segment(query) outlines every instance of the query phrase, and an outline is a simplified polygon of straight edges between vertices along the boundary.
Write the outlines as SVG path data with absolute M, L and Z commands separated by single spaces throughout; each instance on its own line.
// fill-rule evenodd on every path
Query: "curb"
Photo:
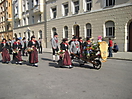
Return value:
M 112 58 L 106 58 L 108 59 L 112 59 L 121 60 L 132 61 L 132 59 L 128 59 L 122 58 L 110 57 Z

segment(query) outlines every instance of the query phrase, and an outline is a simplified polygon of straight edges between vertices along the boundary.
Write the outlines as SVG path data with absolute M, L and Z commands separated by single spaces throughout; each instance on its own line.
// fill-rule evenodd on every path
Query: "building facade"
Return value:
M 45 28 L 45 0 L 13 0 L 13 4 L 12 2 L 13 8 L 13 16 L 14 14 L 13 19 L 13 36 L 18 38 L 19 37 L 23 38 L 24 36 L 25 38 L 30 40 L 31 36 L 34 35 L 35 35 L 36 39 L 41 38 L 42 40 L 43 47 L 46 47 L 46 43 Z
M 5 39 L 9 40 L 7 39 L 12 39 L 13 34 L 12 21 L 12 0 L 0 0 L 0 43 L 4 37 Z
M 46 15 L 47 21 L 46 23 L 47 27 L 47 31 L 46 35 L 47 37 L 47 47 L 51 48 L 50 40 L 53 36 L 54 32 L 57 32 L 59 36 L 59 40 L 61 43 L 62 38 L 67 38 L 71 39 L 73 34 L 74 35 L 84 38 L 89 37 L 94 39 L 94 42 L 96 42 L 98 36 L 102 36 L 104 40 L 108 41 L 108 38 L 112 38 L 113 42 L 115 42 L 118 44 L 120 52 L 121 51 L 132 51 L 132 0 L 47 0 L 46 5 Z

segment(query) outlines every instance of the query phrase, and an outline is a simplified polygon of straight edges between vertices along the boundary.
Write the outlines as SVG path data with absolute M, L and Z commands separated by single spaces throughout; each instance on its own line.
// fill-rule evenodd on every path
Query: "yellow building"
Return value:
M 0 43 L 4 37 L 5 39 L 9 40 L 7 39 L 12 39 L 13 35 L 12 37 L 13 33 L 12 26 L 12 0 L 0 0 Z

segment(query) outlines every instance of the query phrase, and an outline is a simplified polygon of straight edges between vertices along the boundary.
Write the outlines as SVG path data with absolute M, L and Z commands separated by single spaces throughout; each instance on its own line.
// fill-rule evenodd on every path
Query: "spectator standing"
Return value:
M 108 57 L 113 57 L 112 51 L 113 41 L 112 42 L 111 38 L 109 38 L 109 49 L 108 47 L 109 53 Z
M 55 62 L 55 57 L 56 57 L 55 53 L 57 52 L 58 54 L 59 49 L 58 44 L 59 46 L 58 39 L 58 34 L 56 33 L 54 33 L 54 37 L 51 39 L 51 43 L 53 54 L 53 62 Z M 58 61 L 59 59 L 59 55 L 57 55 Z
M 42 53 L 42 39 L 40 38 L 38 39 L 39 49 L 39 53 L 43 54 Z

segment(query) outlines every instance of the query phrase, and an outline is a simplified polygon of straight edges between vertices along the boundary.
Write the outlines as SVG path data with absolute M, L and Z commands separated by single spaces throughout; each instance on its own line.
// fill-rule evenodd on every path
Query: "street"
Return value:
M 98 70 L 92 68 L 92 64 L 86 64 L 85 66 L 81 67 L 77 65 L 73 68 L 72 69 L 64 68 L 60 68 L 50 59 L 52 59 L 52 55 L 48 53 L 42 53 L 44 54 L 39 54 L 39 67 L 35 67 L 29 66 L 25 64 L 21 65 L 17 65 L 9 63 L 10 64 L 4 64 L 0 63 L 0 99 L 132 99 L 132 61 L 121 60 L 109 59 L 104 63 L 102 63 L 102 69 Z M 23 57 L 24 61 L 29 59 L 27 57 Z

